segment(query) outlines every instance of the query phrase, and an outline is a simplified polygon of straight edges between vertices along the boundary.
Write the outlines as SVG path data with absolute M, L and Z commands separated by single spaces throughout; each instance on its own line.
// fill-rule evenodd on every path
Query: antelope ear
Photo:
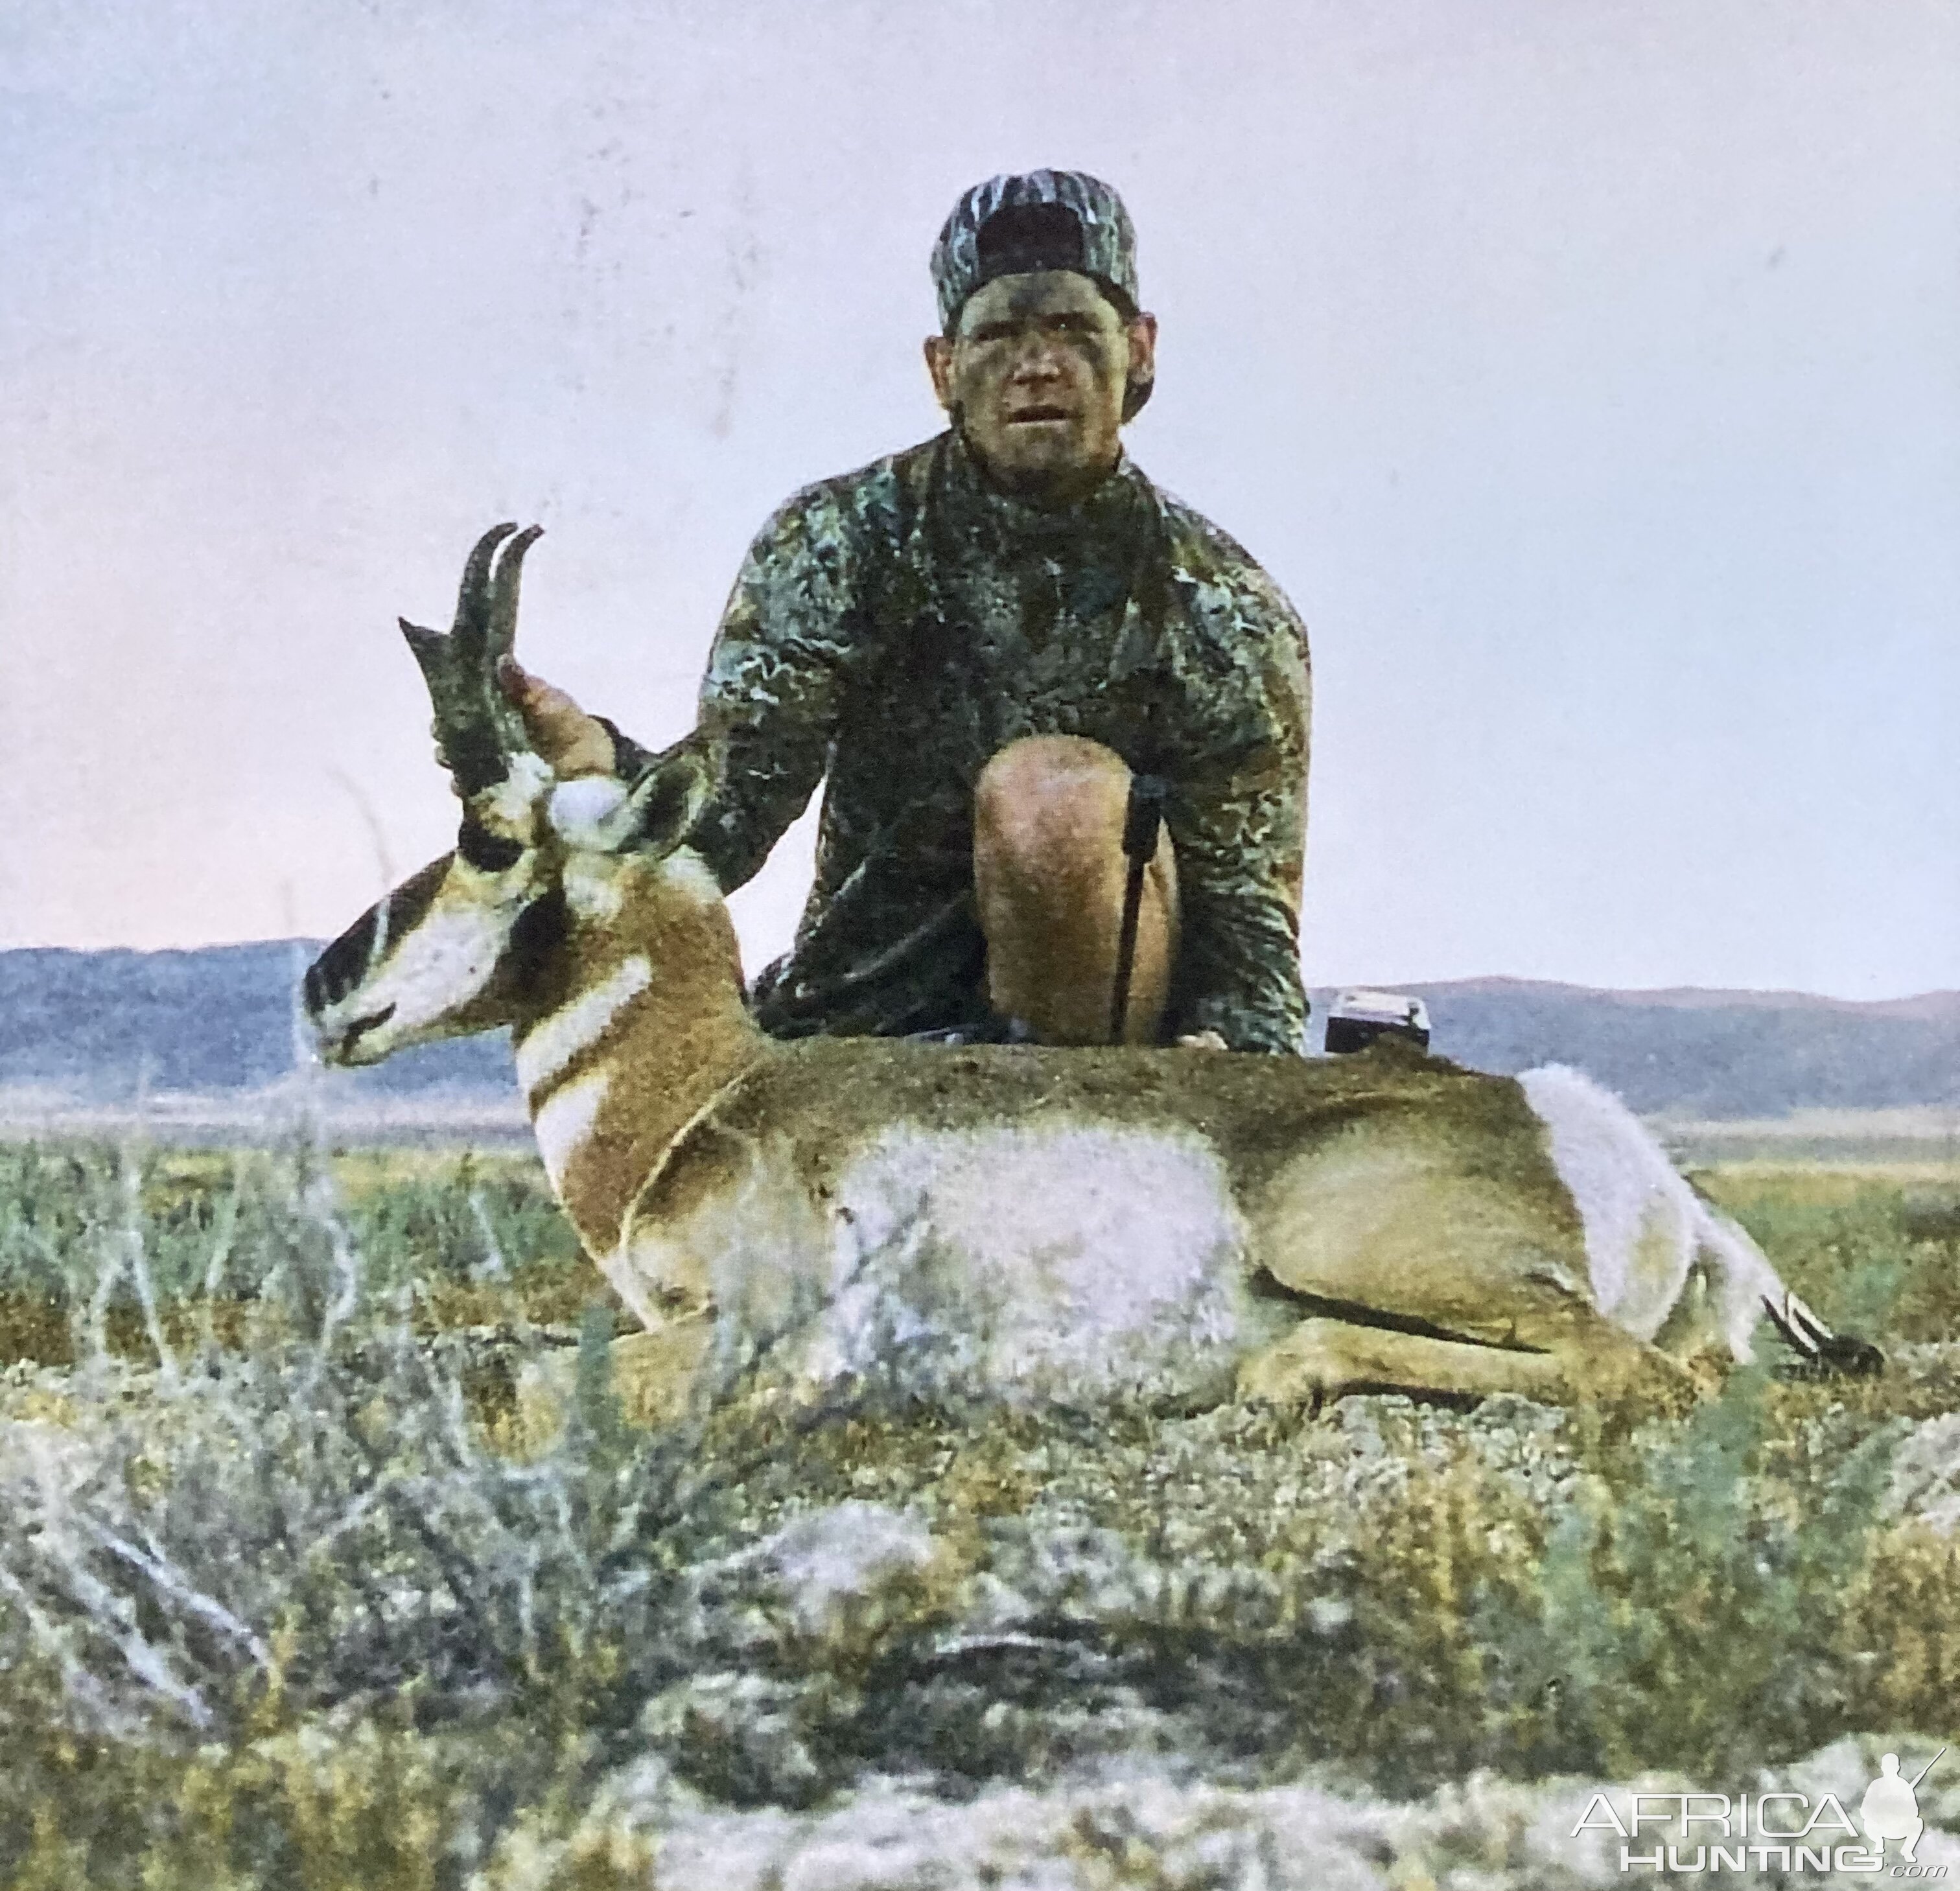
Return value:
M 702 755 L 681 745 L 657 758 L 631 787 L 622 812 L 625 844 L 661 855 L 681 846 L 706 806 L 714 787 L 713 771 Z

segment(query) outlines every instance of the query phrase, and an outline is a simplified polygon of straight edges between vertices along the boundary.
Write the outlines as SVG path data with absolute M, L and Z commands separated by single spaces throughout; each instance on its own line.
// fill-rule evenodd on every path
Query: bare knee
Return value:
M 1106 870 L 1112 847 L 1119 850 L 1131 771 L 1115 752 L 1086 737 L 1051 736 L 1023 737 L 996 752 L 982 770 L 974 789 L 976 846 L 1000 864 L 1036 873 L 1077 863 Z
M 975 786 L 975 878 L 981 923 L 988 942 L 988 994 L 998 1010 L 1026 1022 L 1047 1042 L 1104 1042 L 1109 1029 L 1126 869 L 1122 844 L 1131 771 L 1112 749 L 1083 737 L 1038 736 L 1012 742 L 991 759 Z M 1154 1037 L 1167 996 L 1176 923 L 1175 866 L 1168 835 L 1163 835 L 1147 876 L 1134 955 L 1128 1037 L 1133 1041 Z

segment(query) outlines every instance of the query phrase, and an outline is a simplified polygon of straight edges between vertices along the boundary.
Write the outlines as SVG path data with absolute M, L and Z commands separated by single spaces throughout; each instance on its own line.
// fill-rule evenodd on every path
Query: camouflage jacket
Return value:
M 984 948 L 972 894 L 972 789 L 985 762 L 1010 739 L 1041 733 L 1090 736 L 1171 783 L 1166 818 L 1177 853 L 1182 929 L 1167 1030 L 1217 1029 L 1234 1049 L 1295 1050 L 1306 1019 L 1297 942 L 1305 813 L 1309 684 L 1304 628 L 1277 586 L 1230 537 L 1153 486 L 1128 459 L 1083 503 L 1051 512 L 1008 498 L 984 483 L 956 434 L 798 493 L 767 523 L 745 559 L 714 644 L 701 691 L 702 732 L 722 744 L 723 782 L 692 839 L 727 890 L 747 882 L 827 774 L 813 886 L 791 952 L 760 976 L 752 996 L 758 1019 L 775 1035 L 889 1034 L 987 1025 Z

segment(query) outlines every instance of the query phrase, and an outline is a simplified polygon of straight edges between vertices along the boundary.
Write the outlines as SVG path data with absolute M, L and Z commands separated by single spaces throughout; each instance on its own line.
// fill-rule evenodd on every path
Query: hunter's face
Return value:
M 1133 374 L 1146 380 L 1151 373 L 1155 319 L 1144 314 L 1127 323 L 1090 279 L 1072 272 L 1054 271 L 1005 276 L 985 284 L 966 301 L 953 336 L 930 338 L 926 345 L 928 362 L 941 405 L 959 417 L 966 439 L 994 481 L 1010 491 L 1041 499 L 1066 500 L 1096 485 L 1117 460 L 1125 389 Z

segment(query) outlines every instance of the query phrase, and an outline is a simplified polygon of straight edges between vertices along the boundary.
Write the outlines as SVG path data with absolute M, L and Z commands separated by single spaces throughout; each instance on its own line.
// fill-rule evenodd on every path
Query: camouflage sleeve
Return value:
M 1166 818 L 1176 850 L 1182 925 L 1174 1022 L 1179 1033 L 1216 1030 L 1232 1049 L 1284 1053 L 1300 1050 L 1307 1011 L 1299 961 L 1298 935 L 1306 806 L 1311 678 L 1304 628 L 1282 596 L 1266 582 L 1252 598 L 1239 600 L 1229 660 L 1194 683 Z
M 693 832 L 693 841 L 727 891 L 745 884 L 759 869 L 780 835 L 803 811 L 826 769 L 839 713 L 844 668 L 858 615 L 861 521 L 835 484 L 812 488 L 795 496 L 772 516 L 747 552 L 711 649 L 700 692 L 701 727 L 721 748 L 721 783 Z

